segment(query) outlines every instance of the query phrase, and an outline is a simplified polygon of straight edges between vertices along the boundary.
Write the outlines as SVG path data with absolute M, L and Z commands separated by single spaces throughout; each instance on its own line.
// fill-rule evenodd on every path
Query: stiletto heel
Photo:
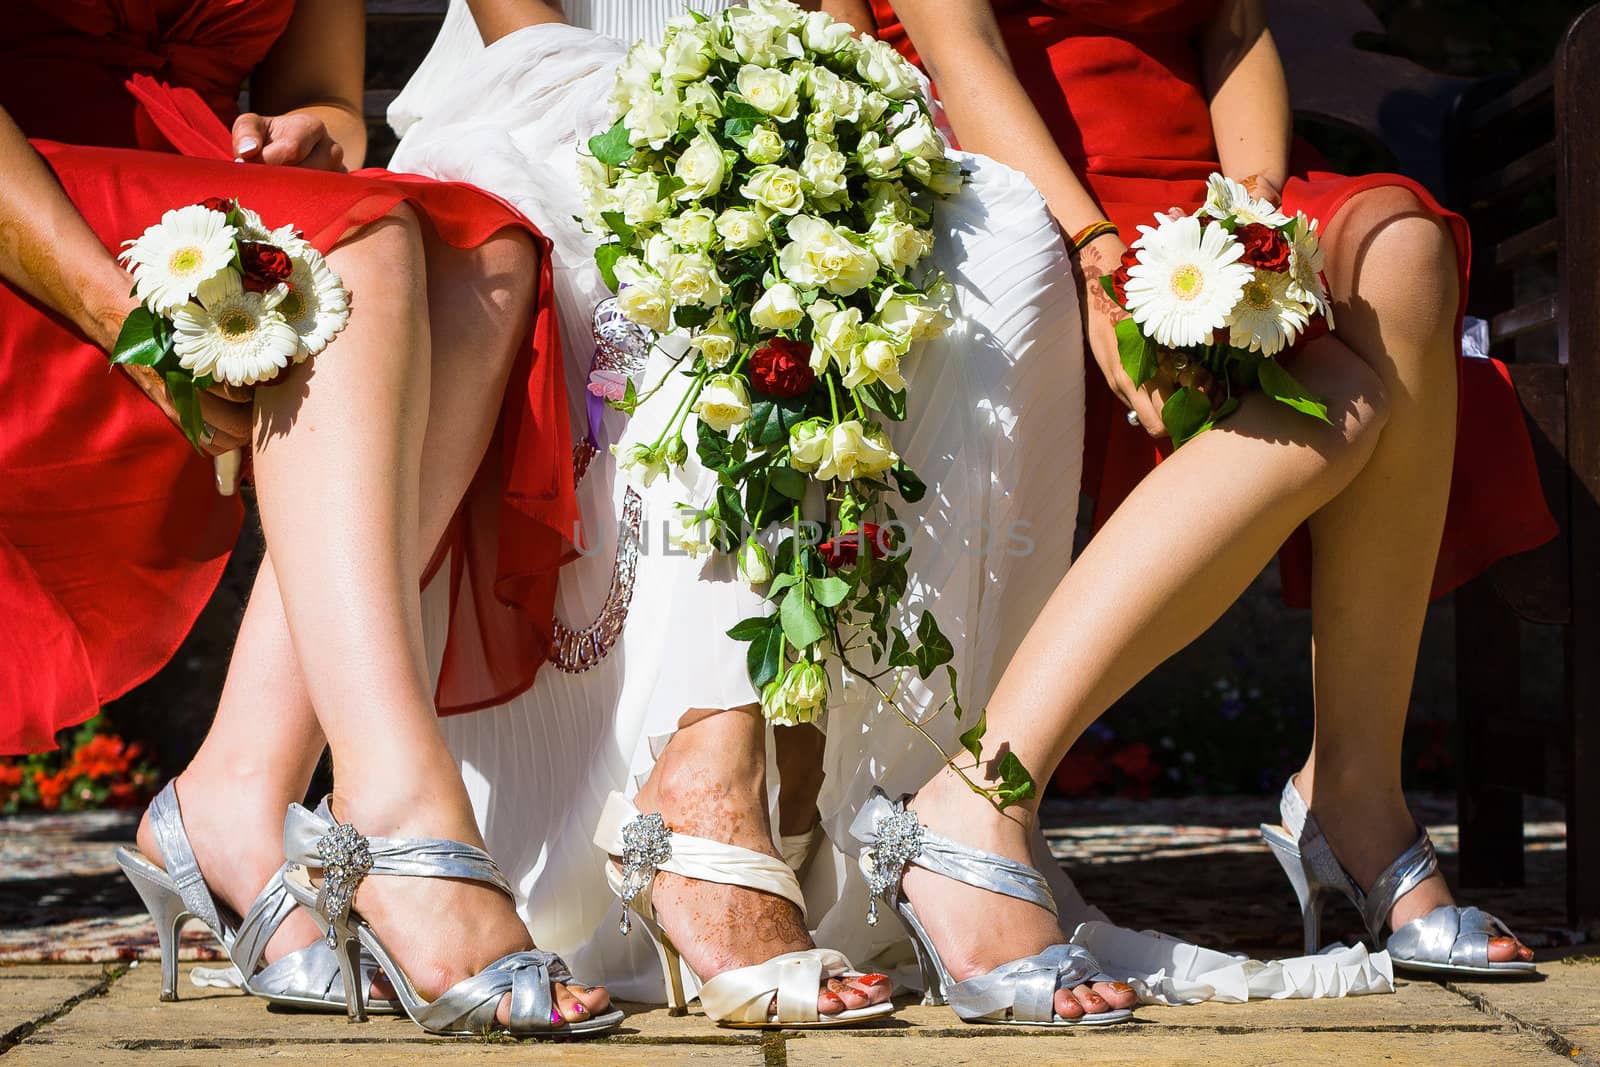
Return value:
M 1262 830 L 1263 838 L 1291 884 L 1302 914 L 1305 955 L 1313 955 L 1319 951 L 1321 940 L 1320 932 L 1325 893 L 1322 888 L 1311 885 L 1296 842 L 1289 840 L 1280 830 L 1263 825 Z
M 178 936 L 188 918 L 200 919 L 222 947 L 233 965 L 226 982 L 203 981 L 193 974 L 190 979 L 200 986 L 226 984 L 285 1007 L 332 1012 L 346 1008 L 345 983 L 329 946 L 319 940 L 268 965 L 264 960 L 265 948 L 295 905 L 284 886 L 282 868 L 268 882 L 241 920 L 215 900 L 207 886 L 185 830 L 175 788 L 170 782 L 151 802 L 148 813 L 165 867 L 156 865 L 140 853 L 122 847 L 116 850 L 116 861 L 155 922 L 161 959 L 162 980 L 161 1001 L 177 1000 Z M 377 967 L 369 960 L 361 961 L 362 990 L 369 986 Z M 393 1000 L 368 1003 L 371 1010 L 395 1013 L 399 1007 Z
M 490 856 L 480 848 L 456 841 L 367 838 L 349 824 L 336 824 L 326 799 L 315 814 L 298 804 L 290 805 L 284 824 L 284 849 L 290 863 L 282 879 L 291 898 L 311 914 L 328 935 L 349 989 L 364 958 L 374 959 L 395 987 L 396 1000 L 413 1022 L 432 1034 L 481 1037 L 489 1033 L 507 1033 L 519 1037 L 553 1038 L 606 1033 L 619 1027 L 625 1015 L 619 1010 L 565 1024 L 555 1006 L 555 984 L 573 984 L 572 973 L 557 954 L 534 949 L 510 953 L 430 1000 L 423 996 L 375 932 L 352 908 L 359 885 L 370 875 L 396 875 L 470 881 L 488 885 L 513 898 L 514 892 Z M 365 984 L 356 984 L 347 1005 L 350 1022 L 365 1021 Z M 506 994 L 512 994 L 509 1025 L 500 1025 L 496 1015 Z M 312 870 L 320 871 L 320 881 L 313 881 Z
M 350 926 L 347 912 L 330 923 L 328 938 L 334 950 L 345 988 L 350 991 L 347 1000 L 347 1022 L 352 1023 L 364 1023 L 369 1020 L 364 1006 L 366 990 L 359 980 L 361 949 L 357 934 Z
M 690 969 L 690 989 L 685 988 L 682 958 L 657 920 L 650 893 L 656 875 L 661 869 L 688 879 L 743 886 L 787 899 L 804 913 L 804 900 L 794 871 L 787 864 L 771 856 L 716 841 L 680 834 L 668 829 L 659 814 L 642 815 L 629 799 L 613 792 L 606 805 L 593 842 L 622 862 L 606 861 L 607 880 L 623 906 L 621 933 L 629 934 L 635 914 L 655 944 L 662 963 L 671 1015 L 687 1014 L 687 1001 L 697 995 L 707 1016 L 721 1025 L 739 1028 L 821 1028 L 847 1025 L 894 1014 L 892 1001 L 824 1016 L 816 1009 L 822 979 L 862 977 L 842 954 L 822 948 L 786 953 L 758 965 L 730 970 L 704 982 Z M 775 998 L 777 1011 L 768 1011 Z
M 859 863 L 870 888 L 868 925 L 877 925 L 879 901 L 893 908 L 904 924 L 915 949 L 926 988 L 924 1004 L 947 1004 L 965 1022 L 1056 1027 L 1109 1025 L 1124 1022 L 1133 1016 L 1129 1009 L 1115 1009 L 1068 1019 L 1054 1012 L 1054 994 L 1084 984 L 1115 981 L 1085 948 L 1070 944 L 1053 945 L 1037 955 L 1008 962 L 988 972 L 959 982 L 955 981 L 909 900 L 900 892 L 905 871 L 913 865 L 965 884 L 1034 904 L 1056 915 L 1056 906 L 1042 875 L 1032 867 L 946 839 L 924 827 L 906 806 L 907 798 L 893 803 L 880 789 L 876 789 L 851 826 L 851 833 L 864 847 Z
M 1384 948 L 1397 968 L 1423 972 L 1481 976 L 1527 975 L 1538 971 L 1531 961 L 1489 962 L 1488 943 L 1493 936 L 1516 937 L 1499 919 L 1476 908 L 1444 905 L 1390 933 L 1386 942 L 1382 934 L 1395 903 L 1437 871 L 1437 857 L 1427 831 L 1418 825 L 1416 841 L 1378 876 L 1370 892 L 1364 892 L 1338 859 L 1292 779 L 1286 785 L 1280 799 L 1281 826 L 1261 825 L 1261 835 L 1287 876 L 1301 905 L 1307 955 L 1319 950 L 1323 900 L 1334 892 L 1347 898 L 1361 914 L 1373 946 Z
M 179 937 L 183 924 L 192 917 L 179 893 L 161 883 L 124 857 L 120 849 L 117 856 L 119 865 L 139 896 L 156 927 L 161 967 L 161 990 L 159 999 L 164 1002 L 177 1001 L 178 951 Z

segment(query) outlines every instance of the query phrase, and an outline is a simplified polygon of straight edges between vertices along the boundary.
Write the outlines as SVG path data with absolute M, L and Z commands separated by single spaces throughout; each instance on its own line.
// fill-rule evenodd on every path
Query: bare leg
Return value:
M 1341 491 L 1366 463 L 1384 420 L 1382 385 L 1375 374 L 1336 339 L 1323 338 L 1296 355 L 1295 374 L 1328 400 L 1335 426 L 1326 427 L 1257 394 L 1227 423 L 1189 443 L 1141 483 L 1068 573 L 1006 671 L 990 704 L 986 762 L 1010 749 L 1041 780 L 1088 725 L 1145 674 L 1204 631 L 1254 578 L 1296 526 Z M 1048 912 L 915 869 L 907 873 L 905 888 L 958 981 L 1066 939 Z M 947 771 L 925 786 L 914 805 L 928 826 L 964 843 L 1026 862 L 1038 800 L 999 813 Z M 1132 1003 L 1130 992 L 1082 987 L 1057 994 L 1056 1010 L 1068 1018 Z
M 824 778 L 822 763 L 826 740 L 825 735 L 813 725 L 808 724 L 776 730 L 776 760 L 779 777 L 778 834 L 785 836 L 796 836 L 807 833 L 815 827 L 820 819 L 817 804 Z
M 537 265 L 528 240 L 509 232 L 474 251 L 451 250 L 421 234 L 406 211 L 337 249 L 333 258 L 365 309 L 328 355 L 259 402 L 263 429 L 257 461 L 265 524 L 275 560 L 297 559 L 285 596 L 291 605 L 310 590 L 310 621 L 293 613 L 300 645 L 310 630 L 320 637 L 305 675 L 333 674 L 310 687 L 319 707 L 337 707 L 341 727 L 329 730 L 340 775 L 337 809 L 369 833 L 450 836 L 477 843 L 463 788 L 436 729 L 423 666 L 417 603 L 418 545 L 437 541 L 484 449 L 512 355 L 527 320 L 527 279 Z M 423 992 L 436 992 L 528 939 L 503 897 L 477 887 L 405 886 L 384 878 L 363 890 L 360 906 L 377 926 L 414 931 L 400 950 Z M 357 558 L 293 542 L 295 517 L 312 513 L 326 529 L 328 515 L 342 512 L 365 539 L 342 547 Z M 433 267 L 426 300 L 395 267 L 421 262 L 420 243 L 426 239 Z M 267 712 L 280 722 L 301 720 L 310 711 L 310 696 L 279 689 L 284 705 Z M 322 576 L 345 567 L 347 592 L 303 579 L 320 568 Z M 438 918 L 446 904 L 457 922 L 442 919 L 425 931 L 408 921 L 422 909 Z M 568 992 L 560 991 L 557 1002 L 568 1019 L 584 1011 Z M 411 537 L 382 529 L 409 511 Z M 364 669 L 339 676 L 339 656 L 355 655 Z M 603 989 L 582 995 L 587 1011 L 605 1008 Z M 278 662 L 283 653 L 266 642 L 238 651 L 265 652 Z M 362 675 L 385 681 L 376 694 L 355 679 Z M 298 947 L 286 931 L 276 952 Z M 381 763 L 398 759 L 387 783 Z M 437 343 L 430 356 L 425 342 L 430 326 Z M 288 508 L 268 497 L 293 494 Z M 218 717 L 223 736 L 235 719 Z M 460 944 L 482 951 L 463 959 Z M 275 436 L 288 424 L 305 432 Z M 441 311 L 430 324 L 427 307 Z M 319 640 L 328 633 L 343 646 Z M 282 801 L 270 802 L 281 819 Z M 357 323 L 371 328 L 358 338 Z
M 1420 640 L 1449 494 L 1456 431 L 1458 266 L 1450 234 L 1408 190 L 1390 187 L 1358 195 L 1341 211 L 1327 245 L 1339 336 L 1381 376 L 1390 404 L 1389 419 L 1371 459 L 1347 489 L 1312 517 L 1316 734 L 1313 753 L 1297 780 L 1335 849 L 1356 880 L 1368 888 L 1416 836 L 1415 824 L 1401 792 L 1401 746 Z M 1442 876 L 1438 874 L 1397 902 L 1390 919 L 1395 928 L 1453 901 Z M 1490 959 L 1532 958 L 1511 939 L 1497 938 Z
M 642 812 L 660 812 L 672 829 L 777 857 L 767 812 L 765 724 L 757 708 L 751 707 L 727 711 L 693 710 L 687 713 L 634 802 Z M 779 954 L 815 947 L 799 911 L 788 901 L 759 891 L 660 873 L 651 894 L 662 926 L 695 972 L 706 979 L 737 968 L 759 964 Z M 869 975 L 853 981 L 830 980 L 819 994 L 818 1009 L 824 1016 L 889 1000 L 893 988 L 885 975 Z

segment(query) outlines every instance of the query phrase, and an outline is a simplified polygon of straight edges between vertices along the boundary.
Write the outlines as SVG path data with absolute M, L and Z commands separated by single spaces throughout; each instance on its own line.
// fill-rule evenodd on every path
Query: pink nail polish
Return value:
M 563 1024 L 565 1020 L 558 1007 L 553 1007 L 550 1020 L 552 1025 L 558 1026 Z
M 575 1004 L 574 1010 L 576 1015 L 583 1015 L 587 1014 L 588 1010 L 585 1005 L 580 1002 Z

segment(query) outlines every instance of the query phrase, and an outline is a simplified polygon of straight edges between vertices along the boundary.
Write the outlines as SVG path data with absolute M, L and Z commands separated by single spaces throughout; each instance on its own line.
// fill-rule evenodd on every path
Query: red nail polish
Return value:
M 838 1004 L 842 1009 L 843 1005 L 842 999 L 830 991 L 822 993 L 823 1000 L 830 1004 Z
M 856 984 L 873 988 L 888 984 L 891 980 L 887 975 L 874 973 L 851 980 Z

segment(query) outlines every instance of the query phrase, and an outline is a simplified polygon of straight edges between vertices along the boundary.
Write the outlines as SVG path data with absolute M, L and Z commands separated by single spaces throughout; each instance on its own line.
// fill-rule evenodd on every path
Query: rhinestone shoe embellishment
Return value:
M 323 862 L 323 879 L 318 899 L 318 910 L 331 924 L 348 912 L 360 882 L 372 869 L 373 861 L 368 841 L 350 823 L 333 825 L 318 842 L 317 851 Z M 334 931 L 330 925 L 328 943 L 331 948 L 338 948 Z
M 619 929 L 624 936 L 630 932 L 633 900 L 651 883 L 658 866 L 671 858 L 671 832 L 659 813 L 640 814 L 622 829 L 623 847 L 623 883 L 620 895 L 623 906 Z
M 893 814 L 881 817 L 876 824 L 871 868 L 867 875 L 869 890 L 868 924 L 875 927 L 878 922 L 877 903 L 892 889 L 898 885 L 903 870 L 924 850 L 924 829 L 913 812 L 902 809 Z

